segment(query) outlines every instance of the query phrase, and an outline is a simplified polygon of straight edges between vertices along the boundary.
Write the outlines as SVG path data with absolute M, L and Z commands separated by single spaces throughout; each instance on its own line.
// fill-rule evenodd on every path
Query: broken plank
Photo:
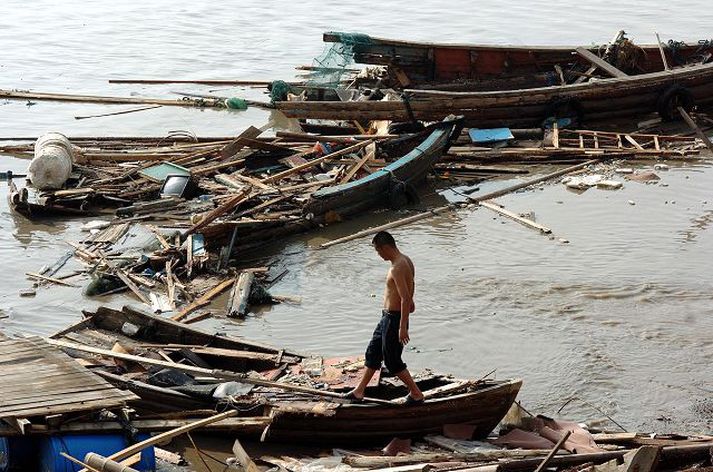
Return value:
M 254 272 L 243 272 L 240 275 L 234 285 L 228 302 L 228 308 L 226 314 L 229 317 L 243 317 L 247 314 L 250 291 L 254 280 Z
M 150 306 L 151 304 L 150 300 L 146 297 L 127 275 L 120 269 L 116 269 L 115 273 L 124 284 L 138 297 L 140 301 Z
M 176 321 L 180 321 L 187 317 L 189 314 L 198 309 L 209 304 L 211 300 L 220 294 L 228 287 L 234 283 L 235 278 L 230 278 L 218 284 L 208 291 L 208 292 L 185 307 L 177 314 L 170 319 Z
M 591 63 L 604 71 L 613 77 L 620 78 L 624 77 L 628 77 L 628 75 L 602 59 L 587 49 L 579 47 L 575 49 L 577 54 Z

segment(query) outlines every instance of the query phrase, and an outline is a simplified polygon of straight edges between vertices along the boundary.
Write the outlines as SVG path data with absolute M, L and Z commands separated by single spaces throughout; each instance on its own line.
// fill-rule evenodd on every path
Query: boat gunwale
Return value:
M 382 46 L 410 47 L 418 49 L 456 49 L 489 50 L 495 49 L 500 50 L 530 52 L 560 52 L 571 51 L 573 54 L 577 48 L 582 47 L 589 50 L 594 50 L 606 45 L 608 41 L 598 45 L 594 44 L 586 45 L 527 45 L 505 44 L 463 43 L 437 43 L 425 41 L 409 41 L 377 37 L 367 35 L 373 42 L 371 45 Z M 332 31 L 323 33 L 323 42 L 334 43 L 338 43 L 343 42 L 338 39 L 329 39 L 329 36 L 334 36 L 351 33 Z M 658 46 L 654 44 L 642 44 L 637 46 L 643 49 L 649 49 L 658 51 Z M 686 47 L 695 49 L 699 46 L 696 39 L 696 44 L 689 44 L 685 41 Z M 370 44 L 364 44 L 368 47 Z

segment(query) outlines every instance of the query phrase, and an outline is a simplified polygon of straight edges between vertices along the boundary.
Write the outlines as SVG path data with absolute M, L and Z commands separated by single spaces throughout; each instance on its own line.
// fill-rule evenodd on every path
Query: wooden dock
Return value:
M 78 362 L 39 337 L 11 338 L 0 336 L 0 416 L 0 420 L 8 420 L 106 408 L 118 407 L 129 401 L 137 398 L 133 393 L 120 390 L 82 366 Z

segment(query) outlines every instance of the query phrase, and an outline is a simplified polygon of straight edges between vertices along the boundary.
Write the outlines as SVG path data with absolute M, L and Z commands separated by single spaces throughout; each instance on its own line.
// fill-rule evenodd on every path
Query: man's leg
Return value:
M 415 400 L 420 400 L 424 398 L 423 394 L 419 388 L 407 368 L 402 370 L 402 371 L 395 375 L 408 387 L 409 391 L 409 395 Z
M 365 390 L 376 371 L 376 369 L 366 367 L 361 380 L 358 386 L 353 390 L 351 392 L 356 398 L 361 399 L 365 396 Z
M 370 342 L 365 353 L 365 370 L 358 386 L 346 395 L 351 396 L 361 400 L 365 395 L 365 390 L 376 371 L 380 369 L 383 360 L 382 345 L 382 319 L 380 321 L 375 329 Z

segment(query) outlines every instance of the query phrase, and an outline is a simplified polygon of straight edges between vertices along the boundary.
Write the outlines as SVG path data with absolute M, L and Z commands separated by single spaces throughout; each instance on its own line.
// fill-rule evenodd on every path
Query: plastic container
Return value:
M 87 435 L 70 435 L 52 436 L 41 439 L 39 446 L 40 472 L 77 472 L 82 468 L 61 456 L 59 452 L 64 452 L 82 461 L 87 453 L 94 452 L 106 457 L 128 447 L 128 443 L 125 437 L 119 434 L 105 435 L 95 434 Z M 143 450 L 141 454 L 141 461 L 131 467 L 143 472 L 155 472 L 156 464 L 153 446 Z M 148 435 L 139 435 L 137 439 L 142 440 L 148 438 Z
M 28 171 L 28 176 L 34 187 L 40 190 L 61 189 L 70 176 L 74 159 L 74 155 L 72 146 L 67 137 L 60 133 L 52 132 L 43 135 L 39 137 L 35 144 L 34 153 L 34 157 L 30 164 Z

